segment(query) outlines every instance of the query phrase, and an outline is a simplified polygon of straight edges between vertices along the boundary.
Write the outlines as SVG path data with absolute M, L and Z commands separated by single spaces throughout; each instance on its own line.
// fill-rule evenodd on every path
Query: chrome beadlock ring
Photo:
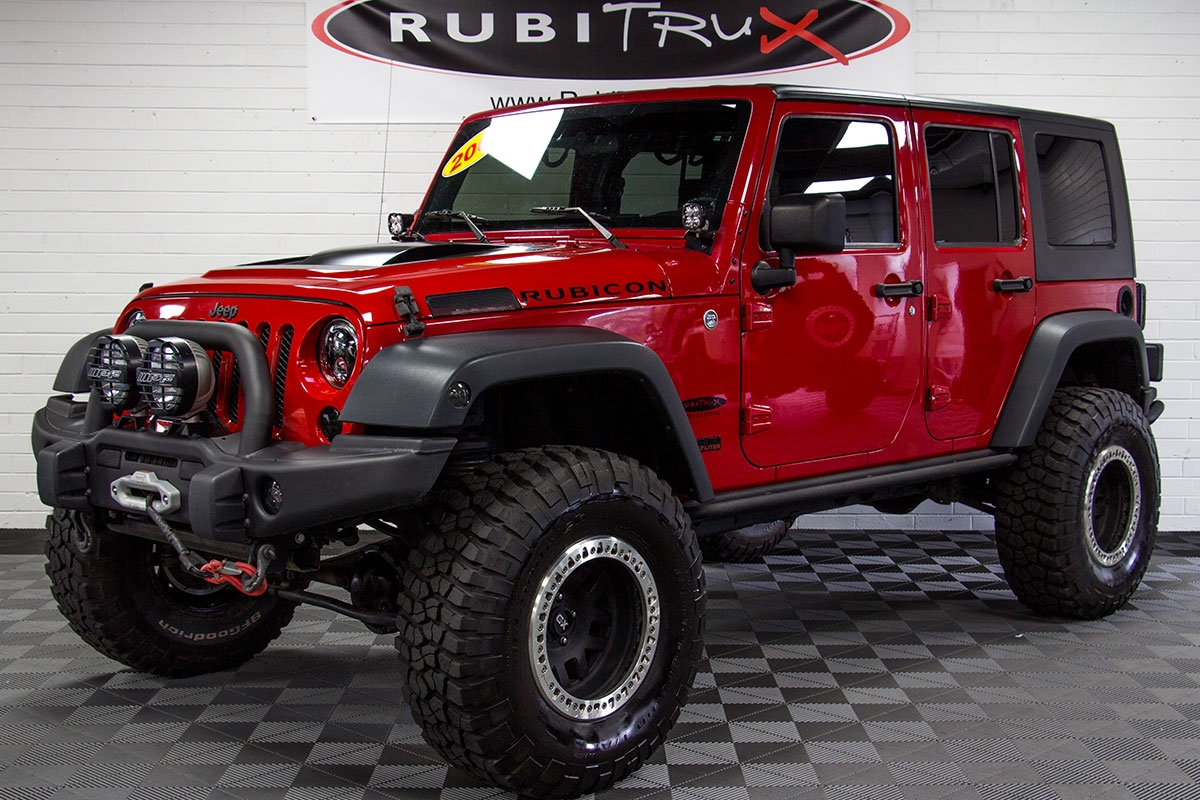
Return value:
M 562 552 L 548 570 L 538 587 L 530 617 L 528 650 L 535 681 L 543 697 L 560 713 L 575 720 L 596 720 L 614 713 L 630 700 L 646 679 L 658 646 L 660 629 L 660 600 L 656 583 L 648 565 L 638 550 L 621 538 L 610 536 L 594 536 L 572 544 Z M 552 609 L 560 595 L 560 591 L 575 572 L 585 565 L 613 562 L 600 566 L 618 567 L 635 587 L 639 601 L 636 612 L 641 618 L 616 621 L 621 627 L 636 626 L 640 629 L 628 665 L 620 679 L 593 697 L 577 697 L 567 690 L 553 668 L 549 646 Z
M 1112 567 L 1118 564 L 1128 555 L 1136 535 L 1142 502 L 1142 493 L 1137 464 L 1132 454 L 1125 448 L 1118 445 L 1111 445 L 1101 452 L 1087 478 L 1084 500 L 1084 532 L 1086 543 L 1093 558 L 1102 566 Z M 1109 468 L 1120 469 L 1127 480 L 1129 505 L 1124 521 L 1124 528 L 1116 545 L 1107 550 L 1100 542 L 1096 530 L 1094 508 L 1101 478 Z

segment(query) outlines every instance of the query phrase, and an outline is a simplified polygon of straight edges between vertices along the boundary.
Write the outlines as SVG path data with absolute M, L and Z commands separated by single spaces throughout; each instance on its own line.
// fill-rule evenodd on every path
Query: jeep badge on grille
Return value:
M 209 312 L 208 316 L 213 319 L 221 319 L 232 320 L 238 314 L 238 306 L 234 305 L 222 305 L 219 301 Z

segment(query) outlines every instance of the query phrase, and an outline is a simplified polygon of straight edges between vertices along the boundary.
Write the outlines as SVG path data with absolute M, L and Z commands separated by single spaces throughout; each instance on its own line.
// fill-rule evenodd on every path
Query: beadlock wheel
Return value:
M 426 532 L 409 554 L 399 597 L 399 629 L 396 642 L 404 679 L 404 696 L 427 741 L 454 766 L 528 799 L 572 798 L 605 789 L 645 763 L 664 742 L 683 705 L 701 658 L 705 589 L 699 549 L 683 506 L 660 477 L 629 457 L 579 447 L 546 447 L 497 454 L 484 461 L 445 471 L 425 513 Z
M 556 710 L 576 720 L 598 719 L 619 710 L 642 685 L 657 648 L 659 637 L 658 587 L 641 554 L 629 543 L 617 537 L 590 537 L 564 550 L 540 583 L 530 621 L 529 650 L 538 688 Z
M 1117 390 L 1091 387 L 1061 387 L 1055 393 L 1034 445 L 1021 453 L 1017 464 L 997 479 L 996 508 L 996 538 L 999 557 L 1011 589 L 1021 601 L 1034 610 L 1053 615 L 1090 619 L 1104 616 L 1122 607 L 1135 591 L 1150 562 L 1157 530 L 1160 484 L 1156 445 L 1141 406 L 1130 396 Z
M 1110 446 L 1100 454 L 1088 476 L 1085 492 L 1085 507 L 1092 510 L 1084 519 L 1084 535 L 1092 555 L 1098 563 L 1110 568 L 1123 560 L 1128 553 L 1135 537 L 1142 504 L 1142 497 L 1137 465 L 1132 454 L 1124 447 Z

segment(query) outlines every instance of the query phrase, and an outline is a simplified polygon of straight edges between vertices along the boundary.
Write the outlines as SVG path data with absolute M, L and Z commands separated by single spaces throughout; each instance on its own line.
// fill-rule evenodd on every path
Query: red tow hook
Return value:
M 215 585 L 228 584 L 238 591 L 249 596 L 259 596 L 267 592 L 266 570 L 277 554 L 274 545 L 264 544 L 251 551 L 257 566 L 230 560 L 212 559 L 205 564 L 201 555 L 187 548 L 161 515 L 148 500 L 144 500 L 144 511 L 149 516 L 178 554 L 181 565 L 187 573 Z
M 258 577 L 256 567 L 245 562 L 223 561 L 215 559 L 200 567 L 200 571 L 207 574 L 204 580 L 214 585 L 228 584 L 240 592 L 249 596 L 259 596 L 265 593 L 268 587 L 266 579 Z

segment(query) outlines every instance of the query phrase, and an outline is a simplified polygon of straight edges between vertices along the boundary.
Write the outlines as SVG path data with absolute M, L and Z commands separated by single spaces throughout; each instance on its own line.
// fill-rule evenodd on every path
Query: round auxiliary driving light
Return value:
M 134 409 L 143 402 L 137 386 L 137 371 L 142 364 L 147 343 L 136 337 L 123 334 L 101 336 L 94 343 L 88 357 L 86 373 L 91 386 L 100 396 L 105 404 L 115 411 L 120 412 Z
M 273 515 L 277 515 L 282 509 L 284 497 L 282 488 L 278 482 L 274 480 L 270 480 L 263 486 L 262 497 L 263 504 L 267 512 Z
M 142 366 L 137 372 L 137 381 L 143 396 L 149 404 L 151 413 L 161 417 L 185 419 L 193 416 L 205 407 L 215 388 L 215 374 L 210 360 L 203 348 L 191 341 L 176 337 L 165 337 L 152 340 L 146 344 L 146 355 Z
M 342 425 L 338 410 L 332 407 L 326 407 L 320 413 L 318 419 L 318 425 L 321 432 L 327 440 L 332 441 L 334 437 L 340 434 L 342 430 Z
M 328 323 L 323 330 L 318 343 L 318 362 L 322 374 L 332 387 L 340 389 L 345 386 L 355 367 L 358 345 L 356 332 L 352 324 L 347 319 L 337 318 Z

